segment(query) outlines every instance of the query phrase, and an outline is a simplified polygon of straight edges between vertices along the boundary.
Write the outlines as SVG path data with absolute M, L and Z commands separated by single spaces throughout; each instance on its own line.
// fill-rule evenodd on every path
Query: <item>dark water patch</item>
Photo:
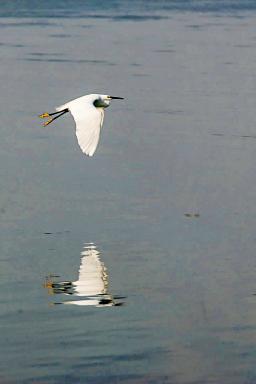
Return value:
M 9 46 L 18 48 L 25 47 L 25 45 L 23 44 L 9 44 Z
M 245 138 L 251 138 L 256 139 L 256 135 L 242 135 L 238 137 Z
M 35 368 L 52 368 L 59 367 L 60 365 L 60 363 L 56 362 L 49 362 L 45 363 L 38 363 L 30 365 L 30 367 Z
M 240 324 L 238 324 L 233 326 L 229 329 L 235 332 L 240 332 L 253 331 L 251 330 L 255 331 L 256 327 L 256 326 Z
M 234 47 L 237 48 L 241 49 L 244 48 L 253 48 L 254 46 L 250 44 L 235 44 Z
M 62 33 L 58 33 L 60 34 L 49 34 L 50 37 L 59 38 L 67 38 L 72 36 L 73 35 Z
M 111 383 L 134 384 L 170 384 L 175 382 L 168 377 L 168 376 L 152 374 L 142 375 L 131 374 L 123 375 L 125 374 L 121 375 L 112 375 L 107 377 L 107 382 Z M 106 383 L 106 378 L 100 377 L 92 378 L 88 377 L 87 376 L 88 382 L 88 384 L 101 384 Z
M 56 57 L 63 56 L 63 53 L 59 53 L 55 52 L 51 53 L 43 52 L 30 52 L 29 55 L 32 56 L 37 57 L 35 58 L 44 57 L 42 58 L 47 57 L 48 59 L 46 60 L 51 59 L 51 56 Z
M 200 216 L 200 214 L 198 213 L 185 213 L 184 216 L 188 218 L 199 218 Z
M 165 15 L 163 16 L 159 15 L 141 14 L 117 14 L 119 15 L 113 14 L 104 14 L 100 13 L 98 14 L 89 14 L 88 13 L 87 18 L 94 19 L 99 19 L 117 21 L 115 22 L 122 21 L 126 22 L 129 21 L 137 22 L 152 21 L 157 21 L 162 20 L 169 19 L 169 17 Z
M 6 43 L 0 43 L 0 46 L 8 47 L 21 48 L 27 46 L 23 44 L 18 44 Z
M 166 16 L 148 15 L 147 16 L 143 15 L 119 15 L 121 16 L 116 16 L 112 17 L 112 20 L 115 21 L 130 21 L 139 22 L 152 20 L 155 21 L 166 19 L 168 19 L 168 17 Z
M 123 362 L 128 361 L 126 362 L 133 361 L 139 361 L 148 360 L 151 355 L 151 353 L 134 353 L 132 354 L 121 354 L 113 358 L 113 361 L 119 362 Z
M 196 24 L 192 25 L 188 25 L 185 27 L 196 30 L 200 30 L 204 29 L 205 26 L 203 25 Z
M 184 111 L 182 110 L 144 110 L 144 112 L 152 114 L 159 114 L 164 115 L 162 114 L 169 115 L 179 115 L 184 113 Z
M 176 11 L 183 11 L 200 12 L 207 13 L 205 12 L 224 13 L 231 13 L 241 11 L 251 11 L 256 10 L 256 6 L 255 1 L 251 0 L 240 1 L 234 0 L 225 0 L 221 1 L 211 0 L 185 0 L 181 1 L 176 0 L 167 2 L 162 1 L 158 6 L 161 7 L 161 10 Z M 150 3 L 152 4 L 152 0 Z
M 45 56 L 63 56 L 63 53 L 57 53 L 53 52 L 55 53 L 38 52 L 33 52 L 29 53 L 29 55 L 34 56 L 44 57 Z
M 46 58 L 41 57 L 35 58 L 27 57 L 29 58 L 24 58 L 20 60 L 27 61 L 39 62 L 58 63 L 78 63 L 78 64 L 82 63 L 95 65 L 96 64 L 102 64 L 110 66 L 113 66 L 117 64 L 110 62 L 102 60 L 96 60 L 76 59 L 70 59 Z
M 115 21 L 117 22 L 119 21 L 130 22 L 128 21 L 137 22 L 156 21 L 169 19 L 169 16 L 145 14 L 146 13 L 140 14 L 119 14 L 117 15 L 112 13 L 108 14 L 107 13 L 103 14 L 101 13 L 97 14 L 93 13 L 93 14 L 89 13 L 87 15 L 86 13 L 86 18 L 91 19 L 98 19 Z M 76 17 L 81 17 L 80 15 Z M 72 16 L 75 17 L 75 15 Z
M 79 25 L 80 28 L 84 29 L 93 28 L 93 25 L 89 24 L 85 24 L 87 25 Z
M 130 2 L 126 2 L 121 0 L 110 0 L 107 2 L 96 2 L 92 0 L 84 1 L 78 1 L 74 2 L 70 0 L 63 1 L 57 0 L 53 3 L 51 0 L 47 0 L 41 3 L 35 0 L 28 0 L 21 3 L 19 0 L 14 0 L 9 2 L 4 2 L 1 4 L 0 17 L 25 17 L 48 18 L 80 18 L 84 17 L 105 18 L 111 18 L 118 21 L 136 21 L 157 20 L 168 17 L 162 13 L 167 11 L 172 12 L 201 12 L 205 13 L 213 12 L 219 14 L 238 14 L 242 12 L 251 12 L 256 10 L 256 4 L 254 0 L 246 0 L 242 1 L 234 0 L 225 0 L 221 1 L 211 0 L 174 0 L 170 1 L 162 0 L 157 1 L 151 0 L 145 1 L 135 0 Z M 155 12 L 161 12 L 160 15 L 156 15 Z M 44 20 L 43 25 L 46 25 Z
M 111 354 L 107 355 L 99 355 L 89 356 L 88 355 L 87 360 L 92 362 L 96 361 L 108 363 L 115 361 L 119 362 L 120 361 L 137 361 L 148 360 L 153 357 L 154 359 L 158 359 L 160 355 L 162 355 L 170 352 L 160 348 L 152 348 L 152 350 L 147 350 L 139 352 L 135 352 L 130 354 L 126 354 L 126 353 L 115 355 Z
M 42 234 L 47 235 L 57 235 L 68 234 L 72 231 L 68 230 L 63 230 L 65 231 L 50 232 L 45 232 Z
M 55 274 L 51 274 L 48 276 L 46 276 L 46 280 L 48 277 L 55 278 L 60 278 L 60 276 Z
M 76 383 L 79 384 L 83 382 L 79 379 L 81 379 L 78 375 L 68 374 L 61 375 L 55 374 L 48 374 L 44 375 L 38 375 L 36 382 L 33 377 L 26 378 L 28 379 L 21 381 L 20 380 L 20 384 L 60 384 L 58 383 L 65 384 L 72 384 Z
M 206 22 L 202 25 L 205 27 L 219 27 L 217 28 L 221 27 L 225 27 L 226 24 L 222 22 Z
M 244 332 L 248 332 L 255 331 L 256 329 L 256 325 L 246 324 L 238 324 L 228 327 L 222 327 L 212 328 L 212 332 L 217 333 L 226 333 L 233 332 L 237 333 Z
M 133 76 L 138 77 L 147 77 L 151 75 L 147 74 L 133 74 Z
M 60 349 L 61 348 L 69 348 L 73 350 L 73 348 L 77 349 L 78 348 L 84 348 L 85 344 L 88 347 L 97 347 L 95 346 L 101 347 L 108 346 L 108 342 L 105 340 L 95 340 L 95 338 L 91 337 L 85 337 L 81 340 L 72 340 L 72 338 L 70 338 L 67 340 L 63 340 L 59 342 Z
M 159 50 L 155 50 L 154 52 L 159 53 L 173 53 L 177 51 L 174 49 L 157 49 Z
M 105 365 L 106 363 L 103 361 L 98 361 L 97 358 L 95 362 L 91 361 L 92 362 L 84 361 L 84 362 L 72 365 L 72 369 L 79 370 L 91 368 L 96 367 L 101 367 Z M 88 358 L 84 359 L 87 360 L 87 359 Z
M 32 377 L 24 381 L 20 381 L 20 384 L 85 384 L 104 384 L 108 383 L 115 384 L 160 384 L 174 384 L 175 382 L 165 375 L 149 374 L 144 375 L 134 374 L 108 374 L 105 371 L 104 374 L 92 375 L 88 373 L 84 376 L 84 374 L 79 374 L 79 372 L 74 373 L 70 373 L 63 375 L 44 375 L 38 376 L 36 383 Z M 203 384 L 200 382 L 194 383 L 194 382 L 190 384 Z M 15 384 L 13 383 L 7 382 L 6 384 Z M 204 384 L 208 384 L 205 381 Z
M 16 21 L 18 22 L 0 23 L 0 28 L 5 28 L 12 27 L 10 28 L 17 27 L 43 27 L 56 26 L 57 24 L 57 23 L 46 21 L 28 21 L 20 22 Z M 1 11 L 0 14 L 1 16 Z
M 102 356 L 92 357 L 94 358 L 87 357 L 83 362 L 75 364 L 71 367 L 74 369 L 78 369 L 79 370 L 97 366 L 103 366 L 107 364 L 113 364 L 113 362 L 138 362 L 148 360 L 149 357 L 148 354 L 138 353 L 134 353 L 129 355 L 127 354 L 120 355 L 116 356 L 111 355 L 107 356 Z
M 212 136 L 221 137 L 231 137 L 241 139 L 256 139 L 256 135 L 246 135 L 230 134 L 230 135 L 222 133 L 211 133 Z

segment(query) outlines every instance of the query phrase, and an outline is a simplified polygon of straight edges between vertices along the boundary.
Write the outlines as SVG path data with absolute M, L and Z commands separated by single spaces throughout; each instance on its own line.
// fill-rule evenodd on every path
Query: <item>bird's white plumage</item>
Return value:
M 104 109 L 108 107 L 112 99 L 123 99 L 122 97 L 118 97 L 101 94 L 89 94 L 70 101 L 56 108 L 56 112 L 52 113 L 47 112 L 38 116 L 41 118 L 51 117 L 42 126 L 47 126 L 55 120 L 70 111 L 75 121 L 76 127 L 76 134 L 79 146 L 84 153 L 89 156 L 93 156 L 98 144 L 101 130 L 104 118 Z
M 76 136 L 80 147 L 84 154 L 92 157 L 96 149 L 99 141 L 100 133 L 103 123 L 104 117 L 104 111 L 103 107 L 95 107 L 94 102 L 100 96 L 93 94 L 80 97 L 56 108 L 56 111 L 61 111 L 67 108 L 71 113 L 75 121 L 76 127 Z

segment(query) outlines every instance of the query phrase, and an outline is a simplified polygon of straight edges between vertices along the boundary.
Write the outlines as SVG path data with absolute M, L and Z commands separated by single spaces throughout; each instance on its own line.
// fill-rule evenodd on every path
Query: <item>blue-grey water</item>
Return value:
M 248 0 L 126 1 L 27 1 L 4 2 L 0 4 L 0 52 L 1 110 L 0 170 L 1 182 L 0 205 L 0 384 L 101 384 L 105 383 L 144 384 L 256 384 L 256 130 L 255 117 L 256 49 L 256 3 Z M 107 111 L 98 149 L 92 158 L 84 157 L 76 142 L 72 117 L 67 115 L 44 128 L 37 115 L 78 96 L 93 92 L 124 96 L 124 101 L 114 101 Z

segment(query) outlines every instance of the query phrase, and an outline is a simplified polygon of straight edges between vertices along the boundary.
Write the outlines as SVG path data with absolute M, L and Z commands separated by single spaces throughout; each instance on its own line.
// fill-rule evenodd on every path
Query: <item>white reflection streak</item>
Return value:
M 105 294 L 107 293 L 108 281 L 107 269 L 105 268 L 104 263 L 100 261 L 99 254 L 95 246 L 92 244 L 84 247 L 84 249 L 81 253 L 81 262 L 79 270 L 79 277 L 77 281 L 73 282 L 73 286 L 75 290 L 77 296 L 87 296 Z
M 122 305 L 122 303 L 115 303 L 113 297 L 108 292 L 108 277 L 107 270 L 104 264 L 100 259 L 100 254 L 96 247 L 93 243 L 86 243 L 82 252 L 81 253 L 81 260 L 78 277 L 78 280 L 73 282 L 69 281 L 54 282 L 51 276 L 47 278 L 45 286 L 48 290 L 49 294 L 59 294 L 59 293 L 81 297 L 81 299 L 69 301 L 64 301 L 60 303 L 54 303 L 57 304 L 68 304 L 84 306 L 94 306 L 98 307 Z

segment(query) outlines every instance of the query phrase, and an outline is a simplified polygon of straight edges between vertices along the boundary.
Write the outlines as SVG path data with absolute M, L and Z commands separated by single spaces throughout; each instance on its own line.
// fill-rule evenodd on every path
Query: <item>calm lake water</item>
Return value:
M 256 1 L 109 1 L 102 6 L 94 1 L 38 1 L 1 2 L 0 14 L 1 110 L 0 170 L 1 180 L 0 208 L 1 242 L 0 265 L 0 384 L 101 384 L 105 383 L 144 384 L 255 384 L 256 380 L 256 139 L 255 111 L 256 55 Z M 94 92 L 124 96 L 125 101 L 113 101 L 106 113 L 100 144 L 93 158 L 84 157 L 76 143 L 72 117 L 67 115 L 44 129 L 37 115 L 78 96 Z

